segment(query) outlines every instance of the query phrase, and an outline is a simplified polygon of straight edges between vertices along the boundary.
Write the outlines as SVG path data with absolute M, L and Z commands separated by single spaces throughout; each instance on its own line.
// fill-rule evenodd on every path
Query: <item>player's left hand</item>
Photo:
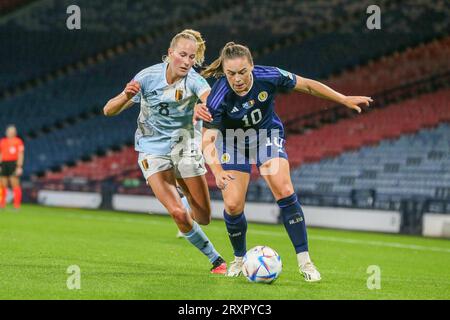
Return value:
M 21 176 L 23 173 L 23 168 L 19 167 L 17 167 L 15 173 L 16 176 Z
M 220 190 L 224 190 L 227 186 L 230 181 L 235 180 L 235 176 L 227 171 L 223 170 L 215 176 L 216 180 L 216 184 L 217 186 Z
M 199 103 L 201 104 L 196 104 L 194 108 L 193 120 L 193 124 L 196 125 L 198 120 L 202 120 L 207 122 L 211 122 L 213 119 L 205 103 Z
M 351 109 L 357 110 L 356 111 L 361 114 L 362 108 L 358 105 L 362 104 L 367 107 L 369 107 L 370 103 L 374 101 L 371 97 L 361 96 L 347 96 L 343 99 L 342 104 Z

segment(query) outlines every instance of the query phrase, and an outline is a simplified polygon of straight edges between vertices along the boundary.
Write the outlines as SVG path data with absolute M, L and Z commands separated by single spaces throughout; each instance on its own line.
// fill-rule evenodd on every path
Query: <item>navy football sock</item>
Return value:
M 281 210 L 281 214 L 283 222 L 288 234 L 295 249 L 297 253 L 308 251 L 308 247 L 307 234 L 305 222 L 304 215 L 296 194 L 295 193 L 290 196 L 279 200 L 278 199 L 277 203 Z
M 232 216 L 230 215 L 224 210 L 223 214 L 227 229 L 230 241 L 233 247 L 234 251 L 234 255 L 237 257 L 243 257 L 246 253 L 246 242 L 247 222 L 245 216 L 243 212 L 241 214 Z

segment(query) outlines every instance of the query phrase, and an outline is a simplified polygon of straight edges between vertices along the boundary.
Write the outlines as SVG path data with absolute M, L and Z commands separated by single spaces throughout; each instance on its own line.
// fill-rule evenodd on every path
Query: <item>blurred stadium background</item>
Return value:
M 0 132 L 13 122 L 25 144 L 25 161 L 23 183 L 25 206 L 16 214 L 0 211 L 0 298 L 69 298 L 314 299 L 449 298 L 449 241 L 416 236 L 450 237 L 450 8 L 446 0 L 378 1 L 328 0 L 154 0 L 150 1 L 76 0 L 0 0 Z M 249 229 L 249 245 L 267 244 L 277 249 L 284 261 L 283 275 L 275 286 L 254 288 L 241 279 L 232 280 L 205 276 L 207 263 L 181 240 L 175 239 L 176 226 L 166 217 L 125 214 L 121 211 L 164 213 L 142 178 L 133 144 L 138 107 L 131 108 L 118 117 L 106 118 L 101 111 L 106 101 L 123 90 L 124 85 L 141 69 L 161 61 L 172 36 L 184 28 L 201 30 L 207 42 L 207 62 L 211 62 L 225 42 L 232 41 L 246 43 L 255 54 L 255 63 L 280 67 L 303 76 L 319 80 L 348 95 L 366 95 L 374 98 L 375 104 L 360 115 L 320 99 L 294 93 L 279 95 L 276 108 L 287 129 L 287 145 L 295 188 L 304 207 L 307 224 L 311 227 L 309 233 L 314 260 L 324 276 L 319 286 L 307 286 L 302 283 L 291 257 L 292 249 L 282 226 L 278 224 L 278 209 L 269 190 L 254 171 L 249 189 L 246 210 L 248 220 L 267 224 L 253 224 Z M 205 229 L 227 260 L 231 252 L 224 225 L 215 221 Z M 66 267 L 75 263 L 83 270 L 83 290 L 75 292 L 66 289 Z M 382 266 L 383 291 L 368 291 L 366 267 L 375 264 Z M 368 30 L 366 8 L 372 4 L 381 7 L 381 30 Z M 74 4 L 81 8 L 81 30 L 67 30 L 67 7 Z M 223 206 L 212 176 L 208 173 L 214 216 L 220 218 Z M 371 232 L 341 231 L 336 228 Z
M 140 70 L 161 60 L 173 35 L 185 27 L 200 30 L 207 41 L 207 62 L 211 62 L 226 41 L 245 43 L 254 51 L 256 64 L 274 65 L 310 78 L 318 79 L 345 94 L 373 96 L 375 104 L 361 115 L 319 99 L 293 93 L 279 96 L 276 109 L 288 130 L 287 146 L 295 185 L 303 205 L 311 206 L 311 225 L 331 227 L 450 237 L 450 166 L 450 8 L 446 0 L 376 1 L 381 10 L 381 30 L 369 30 L 366 26 L 368 1 L 220 0 L 89 1 L 77 0 L 1 0 L 0 8 L 0 130 L 14 122 L 26 145 L 23 185 L 25 202 L 32 203 L 72 205 L 62 196 L 44 191 L 72 191 L 98 194 L 97 200 L 78 198 L 75 204 L 110 209 L 121 199 L 120 203 L 134 202 L 128 210 L 149 211 L 134 198 L 117 198 L 117 195 L 151 195 L 136 163 L 137 156 L 132 147 L 138 107 L 113 118 L 104 117 L 101 109 L 108 99 L 121 91 L 126 83 Z M 255 171 L 248 194 L 248 202 L 273 204 L 273 196 Z M 81 8 L 81 30 L 67 30 L 67 7 L 73 3 Z M 221 200 L 212 175 L 207 174 L 212 198 Z M 358 223 L 358 214 L 368 219 Z

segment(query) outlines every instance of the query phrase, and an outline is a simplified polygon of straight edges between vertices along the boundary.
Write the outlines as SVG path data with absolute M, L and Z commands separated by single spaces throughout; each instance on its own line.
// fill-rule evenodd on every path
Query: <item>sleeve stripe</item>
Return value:
M 211 107 L 214 108 L 218 105 L 218 104 L 223 98 L 227 91 L 227 87 L 226 84 L 222 84 L 224 85 L 218 90 L 216 95 L 212 98 L 211 103 Z
M 272 71 L 268 72 L 255 72 L 255 75 L 259 76 L 270 75 L 275 76 L 279 76 L 280 74 L 279 72 L 275 72 Z
M 225 88 L 227 86 L 224 84 L 223 83 L 215 93 L 215 95 L 212 99 L 211 101 L 213 105 L 215 102 L 215 101 Z
M 258 73 L 260 74 L 269 73 L 278 73 L 280 72 L 276 69 L 256 69 L 252 72 L 259 74 Z
M 258 76 L 258 79 L 276 79 L 280 76 L 276 75 L 267 75 L 263 76 Z
M 259 74 L 261 75 L 256 75 L 256 78 L 260 79 L 263 78 L 279 78 L 280 76 L 280 74 Z
M 220 96 L 217 96 L 217 98 L 215 102 L 210 106 L 214 109 L 218 107 L 217 106 L 221 103 L 228 91 L 228 89 L 226 88 L 222 94 L 221 92 Z

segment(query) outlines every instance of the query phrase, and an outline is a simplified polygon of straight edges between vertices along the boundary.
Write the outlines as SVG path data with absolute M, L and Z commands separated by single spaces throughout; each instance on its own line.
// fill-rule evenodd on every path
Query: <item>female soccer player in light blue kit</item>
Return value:
M 274 111 L 274 99 L 279 90 L 291 89 L 331 100 L 361 112 L 359 104 L 370 105 L 371 97 L 345 96 L 318 82 L 298 76 L 277 68 L 254 65 L 251 53 L 247 47 L 229 42 L 223 49 L 220 57 L 209 66 L 202 74 L 206 77 L 214 76 L 218 79 L 214 85 L 205 105 L 198 105 L 195 110 L 196 116 L 206 121 L 203 126 L 211 128 L 204 133 L 203 153 L 215 176 L 217 185 L 222 191 L 225 206 L 224 217 L 230 240 L 234 250 L 235 259 L 231 264 L 226 276 L 237 276 L 242 272 L 243 257 L 246 252 L 246 238 L 247 224 L 244 213 L 245 199 L 250 178 L 251 164 L 253 160 L 277 201 L 286 230 L 295 249 L 300 272 L 306 281 L 320 281 L 321 275 L 309 257 L 306 227 L 303 212 L 291 181 L 289 164 L 285 148 L 285 137 L 283 125 Z M 240 130 L 241 136 L 235 133 Z
M 139 165 L 147 182 L 160 202 L 165 206 L 185 238 L 207 256 L 212 264 L 211 272 L 222 274 L 226 272 L 226 264 L 198 224 L 208 225 L 211 218 L 210 198 L 205 175 L 206 171 L 201 150 L 201 122 L 193 124 L 194 107 L 198 99 L 205 103 L 211 89 L 206 80 L 193 69 L 194 65 L 200 66 L 204 60 L 205 45 L 200 33 L 193 30 L 184 30 L 173 38 L 163 63 L 154 65 L 139 72 L 122 93 L 109 101 L 104 108 L 104 115 L 113 116 L 140 102 L 140 114 L 137 121 L 137 129 L 135 137 L 135 148 L 139 153 Z M 182 187 L 190 205 L 184 205 L 176 189 L 177 182 Z

